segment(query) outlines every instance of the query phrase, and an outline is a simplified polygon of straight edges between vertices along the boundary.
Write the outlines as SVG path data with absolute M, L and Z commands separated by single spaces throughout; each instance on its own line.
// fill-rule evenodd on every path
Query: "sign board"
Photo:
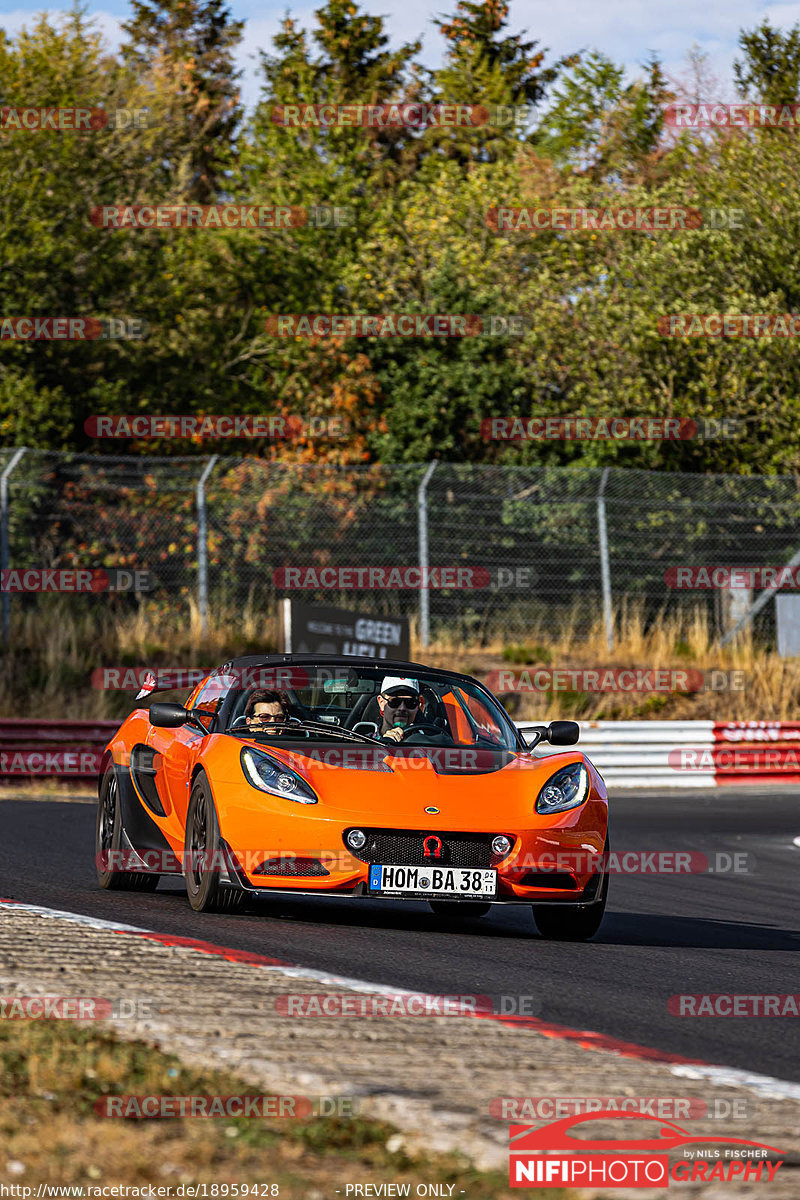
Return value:
M 789 593 L 780 593 L 775 596 L 778 651 L 780 657 L 800 656 L 800 595 Z
M 380 616 L 331 607 L 306 605 L 291 599 L 283 599 L 282 607 L 284 653 L 307 653 L 352 655 L 370 658 L 408 660 L 410 656 L 409 618 Z

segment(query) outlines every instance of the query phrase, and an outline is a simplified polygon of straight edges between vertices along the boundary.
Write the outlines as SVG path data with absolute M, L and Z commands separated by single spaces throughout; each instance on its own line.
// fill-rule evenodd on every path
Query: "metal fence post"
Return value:
M 768 584 L 740 619 L 719 641 L 719 647 L 725 646 L 734 639 L 743 628 L 751 623 L 753 619 L 761 610 L 777 593 L 782 585 L 778 582 Z M 784 568 L 792 570 L 800 564 L 800 550 L 792 556 Z
M 614 638 L 614 631 L 611 592 L 610 570 L 605 501 L 604 494 L 610 468 L 606 467 L 603 472 L 597 497 L 597 511 L 598 533 L 601 569 L 601 579 L 604 619 L 608 650 L 613 650 Z
M 420 583 L 420 640 L 422 647 L 428 647 L 430 638 L 430 604 L 429 589 L 426 585 L 429 563 L 428 527 L 427 512 L 427 486 L 437 465 L 437 460 L 433 460 L 428 466 L 418 488 L 417 497 L 418 529 L 418 555 L 421 578 Z
M 27 447 L 23 447 L 16 450 L 0 476 L 0 573 L 9 570 L 10 548 L 8 488 L 8 479 L 19 462 L 26 452 Z M 2 624 L 2 634 L 4 643 L 8 644 L 10 637 L 10 593 L 3 589 L 1 594 Z
M 207 534 L 207 516 L 205 484 L 220 455 L 212 455 L 205 467 L 197 484 L 196 493 L 198 528 L 198 604 L 201 626 L 201 633 L 204 637 L 206 632 L 208 601 L 208 557 Z

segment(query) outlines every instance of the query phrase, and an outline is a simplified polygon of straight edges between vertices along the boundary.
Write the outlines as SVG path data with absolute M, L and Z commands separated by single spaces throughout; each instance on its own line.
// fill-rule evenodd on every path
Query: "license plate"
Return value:
M 496 892 L 497 871 L 490 869 L 372 865 L 370 869 L 369 884 L 371 892 L 398 894 L 417 894 L 451 896 L 494 896 Z

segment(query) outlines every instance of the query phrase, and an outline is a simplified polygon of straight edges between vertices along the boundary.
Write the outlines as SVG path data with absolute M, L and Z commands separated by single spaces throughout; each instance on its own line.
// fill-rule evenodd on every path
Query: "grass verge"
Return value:
M 453 1199 L 490 1200 L 513 1197 L 504 1174 L 477 1171 L 460 1157 L 433 1156 L 422 1161 L 405 1153 L 396 1128 L 361 1116 L 301 1119 L 225 1118 L 110 1119 L 94 1113 L 96 1100 L 109 1095 L 223 1096 L 256 1094 L 258 1090 L 230 1073 L 191 1069 L 177 1058 L 138 1041 L 119 1040 L 111 1031 L 56 1021 L 0 1021 L 0 1181 L 35 1187 L 40 1183 L 63 1185 L 172 1185 L 172 1195 L 179 1184 L 277 1184 L 281 1200 L 322 1200 L 351 1183 L 409 1183 L 412 1198 L 418 1184 L 453 1184 Z M 547 1189 L 550 1200 L 564 1195 Z M 544 1197 L 540 1189 L 527 1195 Z

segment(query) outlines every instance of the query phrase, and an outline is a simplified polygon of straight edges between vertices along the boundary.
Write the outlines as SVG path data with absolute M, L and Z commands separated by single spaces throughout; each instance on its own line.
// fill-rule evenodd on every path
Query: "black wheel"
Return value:
M 429 901 L 430 908 L 438 915 L 449 918 L 480 918 L 489 913 L 491 905 L 479 902 L 437 901 Z
M 220 833 L 215 809 L 206 777 L 200 775 L 193 786 L 187 815 L 185 847 L 184 876 L 189 903 L 194 910 L 200 912 L 231 912 L 239 908 L 245 895 L 240 888 L 223 884 L 221 880 L 222 853 Z
M 98 881 L 101 887 L 108 890 L 125 890 L 145 892 L 155 891 L 160 879 L 160 875 L 141 871 L 119 870 L 119 863 L 122 858 L 122 831 L 118 781 L 113 762 L 107 769 L 102 779 L 99 796 L 96 825 L 96 865 Z
M 588 907 L 583 909 L 540 905 L 533 905 L 532 909 L 535 922 L 542 937 L 552 940 L 577 941 L 585 941 L 591 939 L 598 931 L 604 918 L 609 886 L 609 873 L 607 867 L 609 848 L 609 841 L 607 837 L 604 852 L 606 859 L 606 868 L 604 872 L 599 899 Z

